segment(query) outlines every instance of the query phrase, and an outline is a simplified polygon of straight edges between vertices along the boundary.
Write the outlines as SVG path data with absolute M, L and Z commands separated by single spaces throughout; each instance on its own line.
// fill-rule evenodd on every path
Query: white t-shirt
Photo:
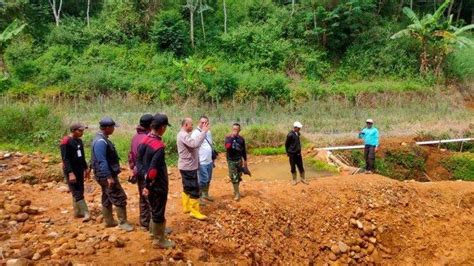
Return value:
M 210 131 L 209 130 L 206 134 L 206 138 L 205 139 L 202 143 L 199 149 L 199 163 L 202 165 L 207 165 L 211 163 L 212 163 L 212 148 L 211 144 L 213 143 L 212 139 L 212 135 Z M 192 133 L 191 138 L 195 138 L 200 134 L 201 130 L 197 127 Z

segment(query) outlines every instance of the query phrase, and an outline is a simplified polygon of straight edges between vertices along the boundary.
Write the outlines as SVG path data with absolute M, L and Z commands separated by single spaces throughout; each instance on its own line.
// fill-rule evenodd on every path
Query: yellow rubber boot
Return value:
M 189 197 L 186 193 L 183 192 L 181 193 L 182 197 L 182 201 L 183 211 L 184 213 L 188 213 L 190 212 Z
M 200 208 L 199 201 L 196 199 L 189 198 L 189 202 L 190 216 L 199 220 L 206 220 L 207 218 L 207 216 L 206 216 L 200 212 Z

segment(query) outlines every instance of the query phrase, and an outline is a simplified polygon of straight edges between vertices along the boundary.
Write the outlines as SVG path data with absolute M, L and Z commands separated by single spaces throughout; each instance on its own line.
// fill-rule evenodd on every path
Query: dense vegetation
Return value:
M 415 19 L 406 7 L 411 5 L 420 16 L 431 12 L 441 6 L 441 2 L 394 1 L 356 0 L 327 1 L 321 0 L 262 0 L 162 0 L 42 1 L 26 0 L 10 1 L 0 0 L 0 29 L 4 29 L 14 21 L 27 24 L 22 32 L 0 42 L 0 68 L 5 74 L 0 80 L 0 92 L 19 97 L 33 95 L 48 97 L 80 95 L 84 97 L 115 92 L 139 94 L 142 100 L 156 100 L 167 103 L 193 98 L 215 103 L 228 100 L 245 101 L 301 102 L 331 94 L 352 95 L 360 91 L 415 90 L 449 79 L 461 79 L 473 76 L 474 50 L 465 48 L 452 53 L 460 45 L 465 44 L 464 31 L 456 35 L 453 31 L 470 22 L 472 3 L 447 2 L 436 19 Z M 421 45 L 417 30 L 421 27 L 424 35 Z M 438 59 L 439 47 L 444 47 L 443 54 L 443 60 Z M 376 81 L 368 86 L 354 81 Z M 398 32 L 406 38 L 389 38 Z M 434 59 L 433 65 L 422 60 Z M 441 66 L 444 74 L 438 75 Z

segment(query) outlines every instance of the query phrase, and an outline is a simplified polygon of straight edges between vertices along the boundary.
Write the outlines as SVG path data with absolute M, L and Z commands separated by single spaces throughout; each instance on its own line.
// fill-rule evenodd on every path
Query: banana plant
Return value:
M 456 47 L 472 46 L 473 42 L 462 35 L 468 31 L 474 29 L 474 23 L 460 28 L 453 26 L 452 15 L 446 19 L 443 14 L 449 6 L 452 0 L 447 0 L 432 14 L 427 14 L 420 19 L 413 10 L 407 7 L 403 8 L 403 12 L 410 20 L 412 24 L 409 25 L 404 29 L 391 36 L 391 40 L 403 37 L 411 37 L 417 40 L 421 44 L 420 63 L 420 73 L 427 73 L 432 66 L 436 75 L 440 75 L 442 65 L 447 55 L 453 51 Z
M 3 59 L 3 52 L 8 42 L 13 39 L 13 37 L 17 35 L 24 29 L 27 24 L 23 23 L 21 23 L 17 20 L 15 20 L 11 23 L 4 29 L 0 35 L 0 73 L 6 72 L 5 71 L 5 67 Z M 3 80 L 7 79 L 7 75 L 8 74 L 4 73 L 4 77 L 1 79 Z

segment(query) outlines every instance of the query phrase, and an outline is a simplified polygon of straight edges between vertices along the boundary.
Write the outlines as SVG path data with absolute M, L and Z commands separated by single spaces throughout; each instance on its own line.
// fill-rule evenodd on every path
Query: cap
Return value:
M 299 122 L 298 121 L 294 122 L 293 126 L 297 128 L 301 128 L 300 129 L 304 126 Z
M 100 128 L 101 127 L 109 127 L 111 126 L 118 127 L 113 119 L 109 117 L 105 117 L 103 118 L 99 121 Z
M 72 123 L 70 126 L 70 130 L 71 132 L 76 130 L 80 130 L 78 129 L 83 130 L 89 128 L 81 123 Z
M 151 124 L 153 119 L 153 115 L 151 114 L 143 114 L 145 115 L 141 116 L 139 124 L 141 124 L 139 125 L 145 128 L 149 128 Z
M 171 123 L 170 125 L 168 119 L 167 115 L 160 113 L 158 113 L 153 116 L 153 119 L 151 123 L 151 126 L 156 128 L 160 127 L 164 125 L 170 126 L 171 128 Z
M 368 119 L 367 118 L 366 123 L 370 123 L 373 124 L 374 122 L 374 120 L 372 119 Z

